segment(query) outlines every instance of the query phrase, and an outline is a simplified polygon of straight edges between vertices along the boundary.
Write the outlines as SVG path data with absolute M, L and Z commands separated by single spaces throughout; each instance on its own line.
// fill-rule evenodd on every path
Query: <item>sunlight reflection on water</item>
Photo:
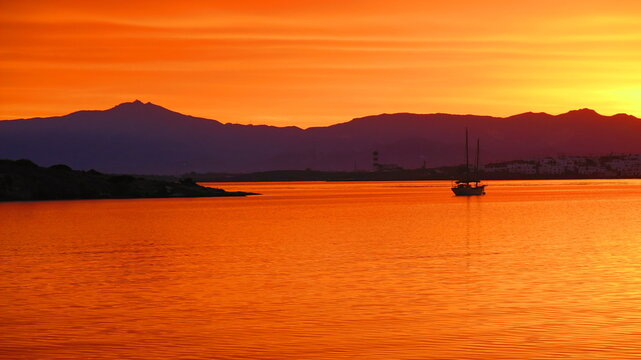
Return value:
M 211 184 L 225 189 L 256 191 L 265 195 L 245 198 L 60 201 L 0 204 L 0 292 L 0 324 L 0 357 L 14 359 L 57 359 L 80 358 L 107 359 L 205 358 L 230 359 L 626 359 L 641 358 L 641 282 L 638 266 L 641 261 L 641 180 L 577 180 L 491 182 L 486 197 L 453 198 L 446 182 L 344 182 Z

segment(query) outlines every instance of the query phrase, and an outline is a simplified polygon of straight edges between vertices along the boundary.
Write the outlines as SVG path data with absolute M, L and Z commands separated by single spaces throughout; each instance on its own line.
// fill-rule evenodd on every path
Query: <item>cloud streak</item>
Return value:
M 603 1 L 554 3 L 550 2 L 464 1 L 453 4 L 439 4 L 423 1 L 402 1 L 392 4 L 380 1 L 329 2 L 251 1 L 164 2 L 134 1 L 98 4 L 67 0 L 54 4 L 39 1 L 3 3 L 0 20 L 0 119 L 55 115 L 83 108 L 105 108 L 137 97 L 190 113 L 232 122 L 308 126 L 340 122 L 359 115 L 396 111 L 472 113 L 506 115 L 530 110 L 556 112 L 589 105 L 604 113 L 627 112 L 641 114 L 633 89 L 641 77 L 637 64 L 641 58 L 641 32 L 636 25 L 641 19 L 641 6 L 634 2 L 618 2 L 616 7 Z

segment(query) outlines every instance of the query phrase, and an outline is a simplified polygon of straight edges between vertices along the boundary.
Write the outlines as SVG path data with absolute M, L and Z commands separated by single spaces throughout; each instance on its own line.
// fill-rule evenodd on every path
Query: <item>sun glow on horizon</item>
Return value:
M 21 2 L 0 1 L 0 41 L 3 55 L 0 60 L 0 119 L 60 115 L 81 109 L 103 109 L 138 98 L 184 113 L 233 123 L 308 126 L 328 125 L 371 114 L 403 112 L 428 113 L 438 112 L 506 116 L 529 111 L 555 113 L 587 107 L 609 116 L 618 112 L 641 116 L 641 27 L 641 4 L 633 1 L 569 1 L 559 4 L 551 1 L 497 2 L 462 1 L 455 4 L 413 0 L 391 3 L 380 1 L 323 2 L 259 1 L 189 1 L 179 4 L 167 1 L 138 1 L 94 3 L 66 0 L 53 4 L 41 1 Z

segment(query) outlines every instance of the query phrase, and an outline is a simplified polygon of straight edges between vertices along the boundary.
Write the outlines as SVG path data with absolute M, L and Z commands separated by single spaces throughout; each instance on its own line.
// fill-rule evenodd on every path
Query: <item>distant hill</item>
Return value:
M 0 158 L 28 158 L 45 166 L 62 163 L 84 170 L 93 168 L 103 172 L 149 174 L 179 174 L 189 172 L 246 172 L 285 169 L 346 170 L 371 169 L 371 152 L 378 149 L 381 163 L 394 163 L 407 168 L 432 167 L 460 164 L 463 160 L 464 129 L 468 126 L 472 143 L 478 136 L 481 140 L 481 156 L 483 163 L 566 154 L 581 155 L 616 153 L 641 153 L 641 119 L 625 114 L 604 116 L 586 108 L 554 116 L 544 113 L 525 113 L 505 118 L 472 115 L 428 114 L 383 114 L 354 119 L 348 122 L 325 127 L 307 128 L 224 124 L 218 121 L 184 115 L 153 104 L 134 101 L 103 111 L 81 111 L 58 117 L 0 121 Z

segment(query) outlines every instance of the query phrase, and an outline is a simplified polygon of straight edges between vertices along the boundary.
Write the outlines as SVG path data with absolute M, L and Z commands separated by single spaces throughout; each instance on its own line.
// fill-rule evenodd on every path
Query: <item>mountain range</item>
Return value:
M 368 116 L 325 127 L 300 128 L 232 124 L 180 114 L 157 105 L 136 100 L 102 111 L 79 111 L 64 116 L 0 121 L 0 158 L 13 159 L 26 158 L 45 166 L 62 163 L 78 169 L 95 169 L 101 172 L 143 174 L 180 174 L 188 172 L 245 172 L 284 169 L 348 170 L 372 168 L 372 151 L 378 151 L 380 162 L 397 164 L 405 168 L 432 167 L 461 164 L 464 160 L 464 132 L 468 128 L 472 144 L 478 137 L 481 142 L 481 161 L 485 163 L 518 159 L 528 159 L 562 154 L 583 155 L 618 153 L 641 153 L 641 119 L 625 114 L 603 116 L 590 109 L 575 110 L 557 115 L 530 112 L 508 117 L 500 117 L 469 115 L 396 113 Z

